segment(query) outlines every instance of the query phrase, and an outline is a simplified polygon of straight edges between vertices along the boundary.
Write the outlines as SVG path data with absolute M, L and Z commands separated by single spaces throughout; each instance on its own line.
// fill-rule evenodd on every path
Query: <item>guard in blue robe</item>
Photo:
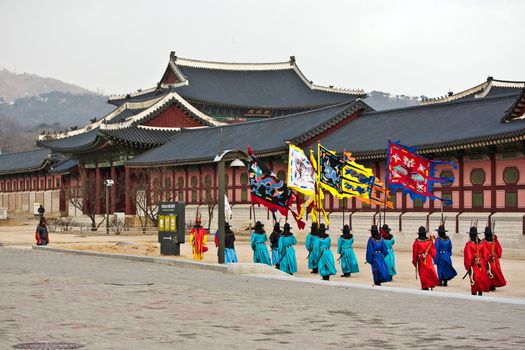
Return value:
M 226 222 L 225 225 L 225 256 L 224 256 L 226 264 L 231 263 L 237 263 L 238 261 L 234 245 L 235 237 L 234 233 L 231 229 L 230 223 Z
M 341 268 L 343 273 L 340 277 L 351 277 L 351 273 L 355 273 L 359 272 L 359 268 L 358 264 L 353 247 L 354 240 L 353 236 L 350 232 L 350 229 L 348 225 L 344 225 L 341 236 L 338 241 L 338 245 L 337 252 L 340 256 L 338 260 L 340 260 Z
M 326 232 L 326 228 L 324 223 L 319 225 L 318 237 L 319 251 L 319 257 L 317 266 L 320 274 L 323 280 L 329 280 L 330 276 L 336 274 L 337 272 L 334 259 L 333 254 L 330 248 L 331 246 L 331 240 L 330 236 Z
M 266 264 L 271 266 L 270 256 L 269 255 L 267 245 L 266 247 L 267 236 L 264 230 L 264 225 L 259 221 L 257 221 L 254 227 L 254 231 L 252 232 L 251 239 L 251 246 L 254 253 L 253 259 L 254 263 L 261 263 Z
M 311 231 L 306 237 L 305 246 L 309 253 L 308 256 L 308 268 L 312 270 L 311 273 L 318 273 L 319 246 L 318 235 L 318 226 L 316 222 L 313 222 L 311 226 Z
M 279 239 L 278 244 L 279 253 L 281 257 L 279 265 L 280 270 L 287 273 L 291 275 L 298 271 L 297 264 L 296 256 L 295 251 L 293 246 L 297 244 L 296 238 L 290 230 L 290 226 L 288 223 L 284 223 L 283 231 Z
M 391 234 L 391 230 L 387 224 L 384 224 L 381 229 L 381 236 L 383 239 L 387 248 L 388 254 L 385 259 L 389 273 L 392 277 L 397 274 L 395 263 L 395 257 L 394 253 L 393 246 L 395 242 L 394 236 Z
M 457 273 L 452 264 L 451 255 L 452 257 L 452 243 L 450 239 L 445 233 L 449 231 L 446 230 L 444 225 L 440 225 L 436 231 L 438 232 L 438 236 L 435 241 L 436 256 L 434 262 L 437 267 L 437 272 L 440 286 L 447 286 L 449 280 L 453 279 L 457 274 Z
M 375 285 L 381 285 L 381 283 L 391 281 L 391 276 L 388 271 L 387 265 L 385 261 L 385 258 L 388 254 L 387 248 L 384 241 L 382 239 L 379 231 L 377 225 L 372 225 L 370 232 L 371 232 L 371 236 L 368 241 L 367 247 L 366 258 L 367 263 L 371 266 L 374 282 Z
M 273 231 L 269 237 L 272 256 L 271 255 L 272 265 L 275 265 L 276 268 L 279 269 L 279 262 L 281 257 L 279 253 L 278 243 L 280 238 L 281 232 L 280 226 L 278 222 L 275 222 Z

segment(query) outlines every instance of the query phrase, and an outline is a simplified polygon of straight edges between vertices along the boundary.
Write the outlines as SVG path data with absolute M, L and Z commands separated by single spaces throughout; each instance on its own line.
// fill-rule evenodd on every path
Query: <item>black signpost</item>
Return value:
M 158 219 L 158 241 L 160 244 L 160 251 L 161 255 L 180 255 L 180 244 L 184 243 L 185 239 L 185 206 L 184 202 L 162 202 L 159 204 Z

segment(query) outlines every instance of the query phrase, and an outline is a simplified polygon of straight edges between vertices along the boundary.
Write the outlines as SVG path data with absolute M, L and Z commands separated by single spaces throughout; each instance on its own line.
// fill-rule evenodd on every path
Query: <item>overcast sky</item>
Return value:
M 525 80 L 525 27 L 524 23 L 525 1 L 442 1 L 349 1 L 294 1 L 276 0 L 254 1 L 217 1 L 192 0 L 182 1 L 102 0 L 98 1 L 54 0 L 0 0 L 0 66 L 59 79 L 108 94 L 123 93 L 153 86 L 160 79 L 172 50 L 180 57 L 231 62 L 263 62 L 286 61 L 293 55 L 304 74 L 317 84 L 385 91 L 394 94 L 440 96 L 451 90 L 456 92 L 483 82 L 488 75 L 507 80 Z

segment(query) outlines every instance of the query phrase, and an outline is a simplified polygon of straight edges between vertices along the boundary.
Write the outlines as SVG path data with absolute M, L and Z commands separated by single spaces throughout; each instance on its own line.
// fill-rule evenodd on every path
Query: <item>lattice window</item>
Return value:
M 195 204 L 198 200 L 197 185 L 198 187 L 198 180 L 197 176 L 192 176 L 190 180 L 191 186 L 191 201 Z
M 397 197 L 395 193 L 392 194 L 391 193 L 388 199 L 389 201 L 393 203 L 394 209 L 397 208 Z
M 60 188 L 61 184 L 60 178 L 56 178 L 55 181 L 56 188 Z
M 477 169 L 472 169 L 470 176 L 471 183 L 474 185 L 483 185 L 485 181 L 485 172 L 484 170 L 480 168 L 475 168 Z
M 454 178 L 454 174 L 453 171 L 449 170 L 442 170 L 439 176 L 441 177 L 452 178 L 452 179 Z M 441 184 L 441 186 L 446 187 L 447 187 L 452 185 L 452 183 L 447 183 L 445 184 Z
M 515 152 L 505 152 L 501 154 L 501 159 L 507 160 L 512 159 L 516 159 L 517 157 L 517 153 Z
M 508 167 L 506 168 L 505 168 L 503 173 L 504 181 L 507 184 L 517 184 L 519 180 L 519 170 L 515 167 Z
M 50 189 L 52 188 L 52 179 L 48 179 L 47 182 L 47 188 Z
M 445 200 L 450 200 L 451 202 L 452 198 L 452 193 L 442 193 L 441 197 Z M 443 207 L 449 207 L 453 206 L 450 204 L 446 204 L 444 201 L 443 203 Z
M 505 207 L 508 208 L 517 208 L 518 204 L 517 193 L 516 191 L 506 191 L 505 194 Z
M 472 192 L 472 207 L 475 208 L 483 208 L 484 206 L 484 198 L 483 191 L 476 191 Z
M 248 182 L 248 175 L 247 173 L 243 173 L 240 177 L 241 187 L 242 185 L 241 196 L 241 201 L 245 202 L 246 201 L 248 200 L 248 191 L 246 186 Z
M 206 175 L 204 179 L 204 184 L 206 200 L 207 203 L 212 203 L 213 201 L 213 200 L 212 179 L 210 175 Z
M 181 177 L 178 177 L 177 181 L 178 193 L 178 200 L 180 201 L 184 201 L 184 179 L 181 175 Z
M 32 182 L 32 189 L 35 190 L 37 189 L 37 179 L 33 179 Z
M 41 190 L 45 189 L 44 186 L 45 188 L 45 183 L 44 179 L 40 179 L 40 188 Z

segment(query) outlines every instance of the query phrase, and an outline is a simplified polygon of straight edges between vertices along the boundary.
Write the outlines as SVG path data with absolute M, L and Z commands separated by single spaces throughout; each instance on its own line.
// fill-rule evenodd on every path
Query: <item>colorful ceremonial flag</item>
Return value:
M 349 152 L 344 152 L 343 157 L 339 157 L 335 152 L 327 149 L 319 144 L 319 167 L 317 171 L 321 187 L 325 189 L 338 198 L 350 198 L 355 197 L 368 204 L 373 203 L 393 208 L 393 203 L 388 200 L 388 194 L 386 188 L 374 175 L 372 169 L 368 168 L 363 165 L 356 162 Z
M 307 210 L 311 215 L 312 219 L 312 222 L 319 222 L 320 217 L 318 217 L 322 212 L 326 225 L 329 226 L 329 218 L 324 208 L 324 193 L 320 187 L 317 176 L 315 176 L 315 193 L 313 197 L 305 203 Z M 317 174 L 318 164 L 318 159 L 316 159 L 313 153 L 312 148 L 310 151 L 310 162 L 313 167 L 314 173 Z
M 287 183 L 288 187 L 306 195 L 314 195 L 315 191 L 315 174 L 313 166 L 304 153 L 303 150 L 294 145 L 290 144 L 289 149 Z
M 295 201 L 299 212 L 302 203 L 300 198 L 286 185 L 286 182 L 279 178 L 262 162 L 258 159 L 248 146 L 248 152 L 252 158 L 249 167 L 249 181 L 251 193 L 251 202 L 265 206 L 271 211 L 279 211 L 282 215 L 287 216 L 289 211 L 291 211 L 300 229 L 304 228 L 305 225 L 301 218 L 291 207 Z
M 425 158 L 417 154 L 415 148 L 410 148 L 389 140 L 389 144 L 387 158 L 387 184 L 393 190 L 400 189 L 405 193 L 409 193 L 412 199 L 420 198 L 424 203 L 427 198 L 441 200 L 448 204 L 452 204 L 452 200 L 446 200 L 437 197 L 432 194 L 433 183 L 448 183 L 453 182 L 454 178 L 442 177 L 434 177 L 435 166 L 442 164 L 449 164 L 456 168 L 458 167 L 454 162 L 436 161 Z

